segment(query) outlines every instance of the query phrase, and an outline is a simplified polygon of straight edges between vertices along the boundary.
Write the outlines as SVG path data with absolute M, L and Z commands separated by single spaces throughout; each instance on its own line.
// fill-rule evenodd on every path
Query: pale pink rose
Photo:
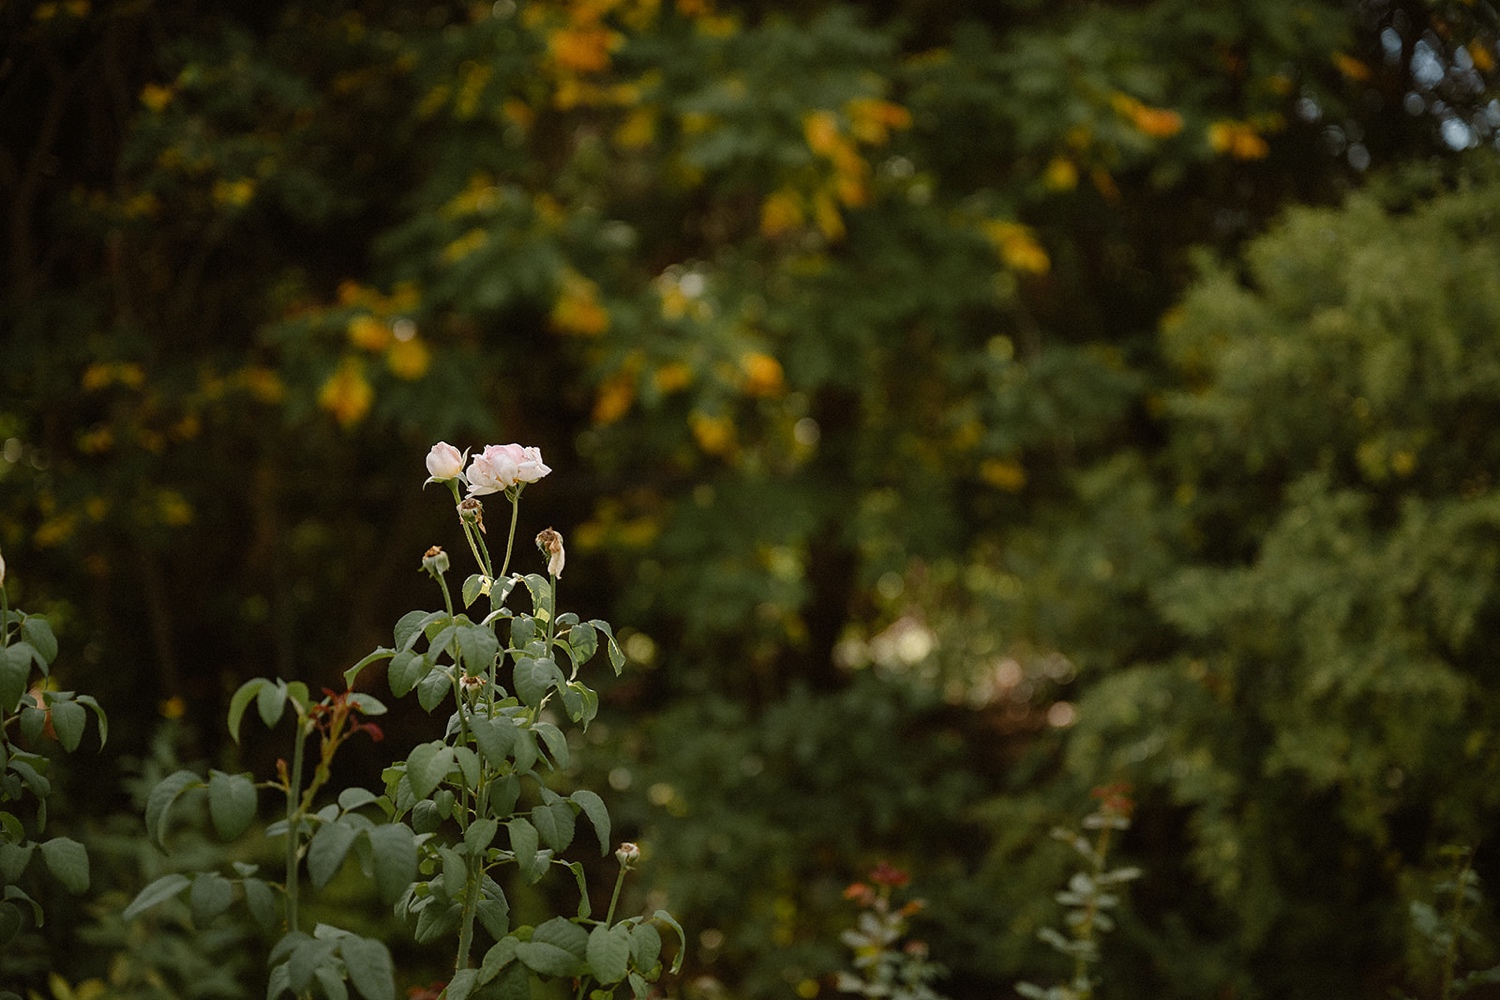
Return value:
M 521 455 L 517 463 L 517 478 L 519 482 L 533 483 L 550 473 L 551 469 L 543 462 L 540 450 L 536 447 L 526 447 L 521 449 Z M 508 448 L 516 448 L 516 445 L 509 445 Z
M 520 483 L 533 483 L 552 471 L 543 461 L 539 449 L 512 443 L 504 445 L 489 445 L 472 460 L 466 475 L 469 485 L 469 495 L 474 496 L 503 491 Z
M 445 442 L 440 442 L 432 446 L 426 458 L 426 465 L 431 477 L 430 481 L 447 481 L 462 476 L 464 456 L 457 448 Z
M 516 460 L 502 446 L 490 445 L 472 459 L 466 473 L 469 497 L 479 496 L 503 491 L 516 484 L 518 468 Z

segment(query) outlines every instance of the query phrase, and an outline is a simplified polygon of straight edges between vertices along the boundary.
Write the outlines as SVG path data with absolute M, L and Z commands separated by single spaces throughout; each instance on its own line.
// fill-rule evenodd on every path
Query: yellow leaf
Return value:
M 789 188 L 782 188 L 770 194 L 763 202 L 761 208 L 760 231 L 764 236 L 775 237 L 791 231 L 803 225 L 806 218 L 800 193 Z
M 617 421 L 628 412 L 635 399 L 634 377 L 631 373 L 621 372 L 605 380 L 600 386 L 592 413 L 592 419 L 596 424 L 605 425 Z
M 387 366 L 397 377 L 406 380 L 417 380 L 427 373 L 431 363 L 431 352 L 424 342 L 414 336 L 407 339 L 396 339 L 391 345 L 386 356 Z
M 1048 165 L 1043 176 L 1043 183 L 1049 190 L 1061 192 L 1075 190 L 1080 175 L 1077 166 L 1069 159 L 1065 157 L 1055 157 Z
M 781 365 L 775 357 L 759 352 L 749 352 L 741 356 L 740 365 L 745 377 L 743 385 L 744 392 L 751 396 L 772 396 L 781 393 L 784 388 L 784 373 Z
M 383 351 L 393 340 L 392 330 L 389 323 L 368 314 L 360 314 L 350 320 L 347 327 L 348 339 L 352 345 L 373 352 Z
M 367 413 L 373 401 L 373 389 L 363 374 L 363 367 L 356 358 L 346 358 L 324 383 L 318 392 L 318 403 L 320 407 L 332 414 L 342 427 L 350 427 L 362 420 Z
M 600 336 L 609 329 L 611 321 L 610 314 L 598 301 L 599 291 L 597 284 L 586 277 L 570 269 L 566 269 L 561 276 L 561 289 L 550 315 L 552 327 L 560 332 L 589 337 Z
M 1025 468 L 1015 461 L 996 459 L 987 459 L 981 463 L 979 471 L 982 479 L 991 485 L 1006 492 L 1016 493 L 1021 491 L 1026 483 Z
M 733 422 L 728 417 L 711 415 L 701 410 L 694 410 L 689 416 L 689 426 L 698 446 L 706 453 L 716 455 L 726 455 L 733 451 L 735 446 L 735 431 Z

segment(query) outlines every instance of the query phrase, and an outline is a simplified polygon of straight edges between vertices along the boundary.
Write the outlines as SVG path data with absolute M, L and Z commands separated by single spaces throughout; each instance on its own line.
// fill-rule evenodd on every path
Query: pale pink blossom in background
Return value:
M 520 483 L 534 483 L 552 470 L 544 464 L 539 449 L 512 443 L 505 445 L 489 445 L 471 460 L 466 475 L 471 497 L 504 491 Z
M 440 442 L 432 446 L 426 458 L 426 466 L 433 481 L 447 481 L 462 476 L 464 456 L 457 448 L 445 442 Z

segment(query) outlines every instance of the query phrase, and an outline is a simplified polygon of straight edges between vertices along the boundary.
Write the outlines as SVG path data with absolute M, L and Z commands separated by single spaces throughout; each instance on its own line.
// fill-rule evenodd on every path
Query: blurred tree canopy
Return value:
M 1124 850 L 1148 871 L 1105 973 L 1161 996 L 1366 996 L 1399 978 L 1411 881 L 1448 839 L 1479 843 L 1496 821 L 1495 570 L 1500 564 L 1494 433 L 1500 402 L 1500 190 L 1494 177 L 1498 19 L 1488 0 L 1046 2 L 603 0 L 223 3 L 67 1 L 0 5 L 1 545 L 17 598 L 54 616 L 74 662 L 60 670 L 107 705 L 123 750 L 140 753 L 162 713 L 185 711 L 213 755 L 227 691 L 258 673 L 330 683 L 424 593 L 418 556 L 453 533 L 444 506 L 418 489 L 431 442 L 538 444 L 558 474 L 528 491 L 520 537 L 552 524 L 569 539 L 569 588 L 618 624 L 640 669 L 612 691 L 618 788 L 685 923 L 709 934 L 693 968 L 740 996 L 810 995 L 838 955 L 839 887 L 884 853 L 913 867 L 954 993 L 990 994 L 1034 966 L 1060 862 L 1044 837 L 1101 780 L 1135 781 L 1142 812 Z

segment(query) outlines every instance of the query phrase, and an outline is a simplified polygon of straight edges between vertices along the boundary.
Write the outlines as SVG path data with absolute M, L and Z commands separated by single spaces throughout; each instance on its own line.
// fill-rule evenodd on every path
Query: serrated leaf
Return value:
M 578 946 L 576 950 L 565 947 L 552 940 L 539 937 L 543 928 L 549 925 L 543 924 L 533 935 L 532 940 L 517 944 L 516 956 L 519 961 L 537 973 L 559 977 L 571 977 L 579 975 L 584 971 L 585 960 L 584 955 L 587 945 L 587 933 L 575 925 L 569 924 L 579 935 Z
M 322 989 L 325 1000 L 348 1000 L 348 990 L 344 980 L 337 969 L 332 966 L 320 966 L 315 970 L 314 975 Z
M 58 656 L 58 644 L 48 619 L 34 615 L 29 615 L 22 621 L 20 629 L 21 636 L 37 653 L 45 663 L 50 664 Z
M 287 689 L 284 682 L 278 680 L 273 683 L 268 682 L 260 687 L 255 696 L 257 711 L 267 728 L 274 728 L 284 713 L 287 701 Z
M 187 771 L 178 771 L 164 779 L 153 789 L 148 798 L 145 810 L 145 821 L 148 840 L 165 853 L 165 848 L 162 837 L 165 832 L 170 809 L 180 796 L 190 789 L 204 787 L 204 782 L 194 773 Z
M 382 902 L 388 905 L 393 904 L 416 878 L 418 873 L 418 862 L 416 842 L 412 831 L 402 824 L 394 823 L 372 827 L 367 833 L 374 857 L 377 886 Z
M 356 786 L 351 786 L 340 792 L 337 799 L 340 809 L 347 811 L 352 811 L 378 801 L 379 796 L 368 789 Z
M 292 951 L 287 961 L 290 988 L 297 994 L 305 993 L 317 969 L 328 962 L 335 950 L 336 942 L 309 937 L 300 941 Z
M 452 689 L 452 679 L 447 671 L 453 668 L 434 668 L 419 680 L 416 687 L 419 703 L 424 710 L 430 713 L 444 701 Z
M 563 769 L 568 766 L 570 758 L 568 743 L 565 734 L 555 725 L 545 722 L 536 722 L 532 730 L 538 734 L 546 745 L 558 769 Z
M 477 906 L 477 915 L 488 933 L 498 939 L 504 936 L 509 931 L 509 903 L 493 880 L 486 879 L 483 896 Z
M 515 950 L 520 941 L 511 935 L 500 938 L 486 953 L 479 969 L 479 984 L 483 985 L 495 979 L 503 969 L 515 960 Z
M 583 665 L 596 653 L 598 646 L 598 636 L 596 631 L 590 624 L 581 622 L 570 626 L 566 638 L 566 646 L 575 668 Z
M 662 945 L 662 940 L 659 933 L 651 923 L 643 921 L 630 929 L 630 940 L 632 963 L 636 969 L 652 970 L 659 962 Z
M 459 628 L 456 635 L 457 644 L 468 673 L 472 675 L 485 675 L 500 651 L 499 643 L 492 631 L 486 627 L 471 625 Z
M 524 582 L 531 596 L 534 616 L 544 621 L 551 615 L 551 587 L 548 579 L 538 574 L 532 573 L 525 575 Z
M 538 831 L 542 843 L 558 852 L 565 850 L 571 842 L 574 834 L 574 814 L 564 800 L 548 804 L 538 805 L 531 810 L 529 818 Z
M 533 881 L 536 870 L 536 861 L 539 844 L 538 831 L 527 820 L 518 818 L 510 821 L 506 825 L 512 850 L 523 879 L 529 883 Z
M 227 910 L 233 901 L 233 885 L 229 880 L 214 872 L 206 872 L 196 875 L 189 891 L 189 902 L 192 912 L 194 925 L 199 928 L 206 927 L 215 918 Z
M 567 683 L 555 661 L 548 657 L 536 657 L 524 656 L 516 662 L 514 670 L 514 682 L 516 693 L 524 703 L 533 708 L 541 705 L 548 692 L 555 687 Z
M 670 970 L 675 975 L 680 969 L 684 960 L 687 948 L 686 936 L 680 924 L 671 914 L 664 910 L 658 908 L 653 915 L 653 919 L 662 921 L 674 929 L 679 939 L 679 947 Z
M 606 805 L 598 794 L 588 789 L 579 789 L 569 796 L 570 800 L 580 806 L 596 832 L 601 848 L 601 855 L 608 854 L 610 849 L 611 821 Z
M 351 935 L 342 939 L 340 948 L 352 985 L 367 1000 L 395 1000 L 396 995 L 393 965 L 390 953 L 384 944 L 376 940 Z
M 255 817 L 257 809 L 257 794 L 255 786 L 249 776 L 242 774 L 233 775 L 211 770 L 208 785 L 210 815 L 214 826 L 220 838 L 227 841 L 235 839 L 247 829 Z
M 471 823 L 465 833 L 464 837 L 465 853 L 474 858 L 479 858 L 490 845 L 498 832 L 498 822 L 493 818 L 482 818 Z
M 478 984 L 479 969 L 465 968 L 454 973 L 444 992 L 445 1000 L 467 1000 Z
M 94 712 L 99 730 L 101 750 L 107 741 L 108 730 L 107 715 L 94 697 L 89 695 L 78 695 L 75 700 Z
M 453 764 L 453 752 L 451 747 L 436 741 L 414 747 L 407 760 L 407 779 L 416 797 L 420 799 L 429 797 L 445 777 Z
M 461 589 L 462 604 L 466 608 L 470 607 L 484 592 L 485 588 L 486 578 L 479 574 L 471 574 L 465 581 Z
M 15 653 L 16 646 L 0 648 L 0 715 L 11 715 L 19 706 L 21 698 L 26 691 L 30 670 L 30 653 Z
M 357 836 L 357 830 L 348 824 L 337 822 L 329 822 L 320 826 L 308 845 L 306 858 L 308 874 L 314 886 L 321 889 L 326 886 L 342 865 Z
M 530 1000 L 532 977 L 528 969 L 519 962 L 513 962 L 500 970 L 493 981 L 482 987 L 475 995 L 474 1000 Z
M 631 934 L 627 927 L 620 925 L 609 927 L 598 925 L 588 935 L 586 956 L 589 967 L 595 977 L 606 985 L 623 981 L 628 973 L 631 954 Z
M 365 656 L 345 671 L 343 676 L 346 688 L 352 689 L 359 674 L 366 666 L 383 659 L 389 658 L 394 654 L 395 650 L 380 647 Z
M 19 882 L 22 874 L 28 865 L 34 850 L 34 845 L 30 843 L 12 843 L 0 841 L 0 885 Z
M 42 861 L 46 861 L 46 869 L 74 895 L 89 891 L 89 854 L 82 844 L 67 837 L 55 837 L 42 843 Z
M 536 635 L 536 621 L 529 616 L 519 615 L 511 620 L 510 640 L 512 649 L 525 649 L 534 639 Z
M 400 698 L 409 693 L 423 677 L 429 661 L 423 656 L 409 650 L 404 650 L 393 657 L 387 671 L 387 680 L 393 696 Z
M 517 741 L 517 729 L 508 718 L 501 717 L 485 719 L 477 716 L 471 722 L 471 731 L 485 762 L 491 768 L 498 768 L 509 760 Z
M 241 882 L 248 911 L 255 922 L 264 933 L 274 929 L 278 922 L 278 917 L 275 892 L 265 881 L 253 878 L 246 878 Z
M 132 920 L 149 909 L 177 895 L 190 884 L 191 880 L 185 874 L 173 873 L 155 880 L 142 889 L 122 913 L 122 918 L 127 921 Z
M 426 624 L 442 613 L 415 610 L 407 613 L 399 619 L 394 628 L 394 639 L 395 647 L 398 651 L 409 649 L 412 643 L 421 633 Z
M 86 713 L 84 707 L 73 700 L 57 700 L 50 705 L 53 727 L 60 743 L 66 751 L 71 752 L 77 749 L 81 742 L 86 725 Z
M 251 701 L 256 700 L 261 689 L 271 682 L 264 678 L 254 678 L 243 683 L 232 696 L 227 717 L 228 730 L 235 741 L 239 742 L 239 729 L 243 715 Z

